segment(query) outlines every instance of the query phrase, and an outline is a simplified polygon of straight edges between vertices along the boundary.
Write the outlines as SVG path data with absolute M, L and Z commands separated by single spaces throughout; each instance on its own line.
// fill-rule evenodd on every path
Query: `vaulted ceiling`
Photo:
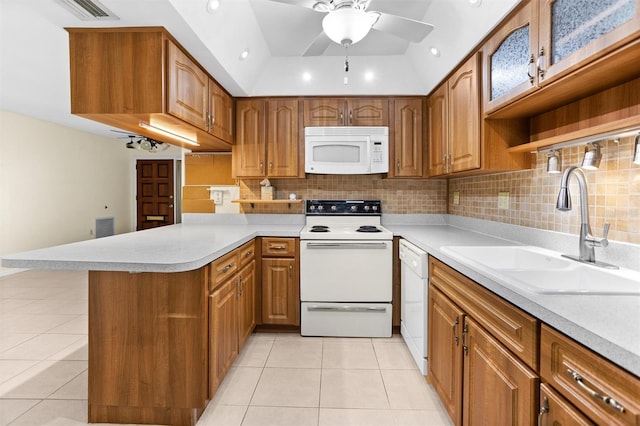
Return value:
M 31 0 L 0 0 L 0 108 L 113 137 L 105 126 L 70 115 L 68 39 L 65 27 L 164 26 L 233 96 L 312 95 L 427 95 L 519 0 L 483 0 L 478 7 L 467 0 L 373 0 L 368 8 L 434 24 L 435 28 L 421 43 L 415 44 L 374 29 L 361 41 L 348 49 L 350 68 L 347 75 L 344 70 L 345 48 L 333 43 L 321 56 L 301 56 L 321 30 L 324 14 L 304 7 L 267 0 L 219 0 L 220 7 L 212 13 L 207 12 L 205 0 L 100 0 L 119 20 L 82 21 L 55 1 Z M 240 52 L 249 49 L 249 56 L 241 61 Z M 431 46 L 440 50 L 438 57 L 430 53 Z

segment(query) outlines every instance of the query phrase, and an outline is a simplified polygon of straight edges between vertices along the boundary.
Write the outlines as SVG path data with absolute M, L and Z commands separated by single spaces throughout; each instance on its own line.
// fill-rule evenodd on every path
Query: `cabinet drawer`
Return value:
M 539 363 L 537 350 L 539 323 L 536 319 L 482 287 L 473 281 L 435 258 L 430 257 L 430 283 L 438 288 L 449 297 L 463 310 L 482 324 L 484 328 L 529 366 L 533 370 L 537 371 Z
M 598 424 L 617 425 L 640 425 L 640 378 L 636 377 L 560 333 L 543 324 L 541 331 L 541 366 L 540 371 L 542 378 L 586 415 Z M 611 398 L 608 403 L 602 399 L 607 397 Z M 593 391 L 601 396 L 592 395 Z
M 255 240 L 246 243 L 234 251 L 238 252 L 237 253 L 241 267 L 246 265 L 255 259 Z
M 265 238 L 262 238 L 262 257 L 295 257 L 296 249 L 296 238 L 278 238 L 269 237 Z
M 217 259 L 211 263 L 211 276 L 209 284 L 209 291 L 213 290 L 227 279 L 235 274 L 235 273 L 239 268 L 238 250 L 237 249 Z

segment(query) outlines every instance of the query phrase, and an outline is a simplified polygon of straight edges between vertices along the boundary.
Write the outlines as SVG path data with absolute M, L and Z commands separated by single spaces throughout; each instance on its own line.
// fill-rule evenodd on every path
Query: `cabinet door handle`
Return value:
M 532 84 L 533 86 L 535 77 L 537 65 L 536 64 L 535 59 L 533 54 L 532 53 L 529 61 L 527 74 L 529 78 L 531 86 Z
M 459 317 L 457 316 L 455 320 L 455 322 L 453 326 L 453 331 L 454 339 L 456 346 L 459 346 L 459 338 L 457 334 L 458 334 Z
M 544 79 L 545 72 L 547 67 L 546 60 L 545 52 L 544 51 L 544 47 L 541 47 L 540 50 L 538 59 L 536 63 L 536 66 L 538 71 L 538 75 L 540 80 Z
M 273 161 L 269 161 L 269 169 L 271 173 L 273 170 Z
M 549 412 L 548 403 L 548 398 L 544 396 L 542 405 L 541 405 L 538 417 L 538 426 L 542 426 L 543 415 Z
M 343 125 L 344 123 L 344 116 L 343 112 L 340 112 L 340 120 Z
M 353 122 L 353 114 L 352 109 L 349 113 L 349 123 L 352 124 Z
M 466 342 L 468 330 L 468 326 L 466 322 L 463 317 L 464 324 L 463 327 L 462 339 L 462 343 L 463 351 L 465 356 L 468 355 L 468 349 L 467 342 Z
M 613 398 L 609 396 L 603 395 L 591 388 L 586 384 L 584 383 L 583 378 L 580 374 L 571 369 L 567 369 L 567 374 L 569 374 L 577 384 L 594 398 L 600 400 L 622 413 L 625 413 L 625 408 Z
M 264 168 L 264 164 L 263 161 L 260 161 L 259 166 L 261 172 L 262 172 Z
M 401 164 L 400 165 L 400 160 L 398 160 L 397 163 L 397 170 L 398 174 L 400 172 L 400 168 Z
M 293 263 L 290 263 L 289 266 L 289 278 L 292 278 L 293 267 Z

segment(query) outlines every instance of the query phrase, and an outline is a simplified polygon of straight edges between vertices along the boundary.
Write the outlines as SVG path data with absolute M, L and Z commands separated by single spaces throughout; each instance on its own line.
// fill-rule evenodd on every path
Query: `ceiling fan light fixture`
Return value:
M 219 0 L 207 0 L 206 7 L 207 12 L 209 13 L 213 13 L 218 9 L 220 5 Z
M 345 45 L 349 45 L 357 43 L 365 37 L 379 17 L 379 14 L 366 12 L 365 11 L 351 8 L 342 8 L 329 13 L 324 18 L 322 24 L 325 34 L 333 41 L 338 44 Z

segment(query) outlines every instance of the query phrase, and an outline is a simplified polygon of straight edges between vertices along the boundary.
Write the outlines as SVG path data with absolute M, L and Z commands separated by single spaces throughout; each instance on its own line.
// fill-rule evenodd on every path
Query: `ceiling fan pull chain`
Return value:
M 348 72 L 349 70 L 348 53 L 348 45 L 349 44 L 345 43 L 345 72 Z

